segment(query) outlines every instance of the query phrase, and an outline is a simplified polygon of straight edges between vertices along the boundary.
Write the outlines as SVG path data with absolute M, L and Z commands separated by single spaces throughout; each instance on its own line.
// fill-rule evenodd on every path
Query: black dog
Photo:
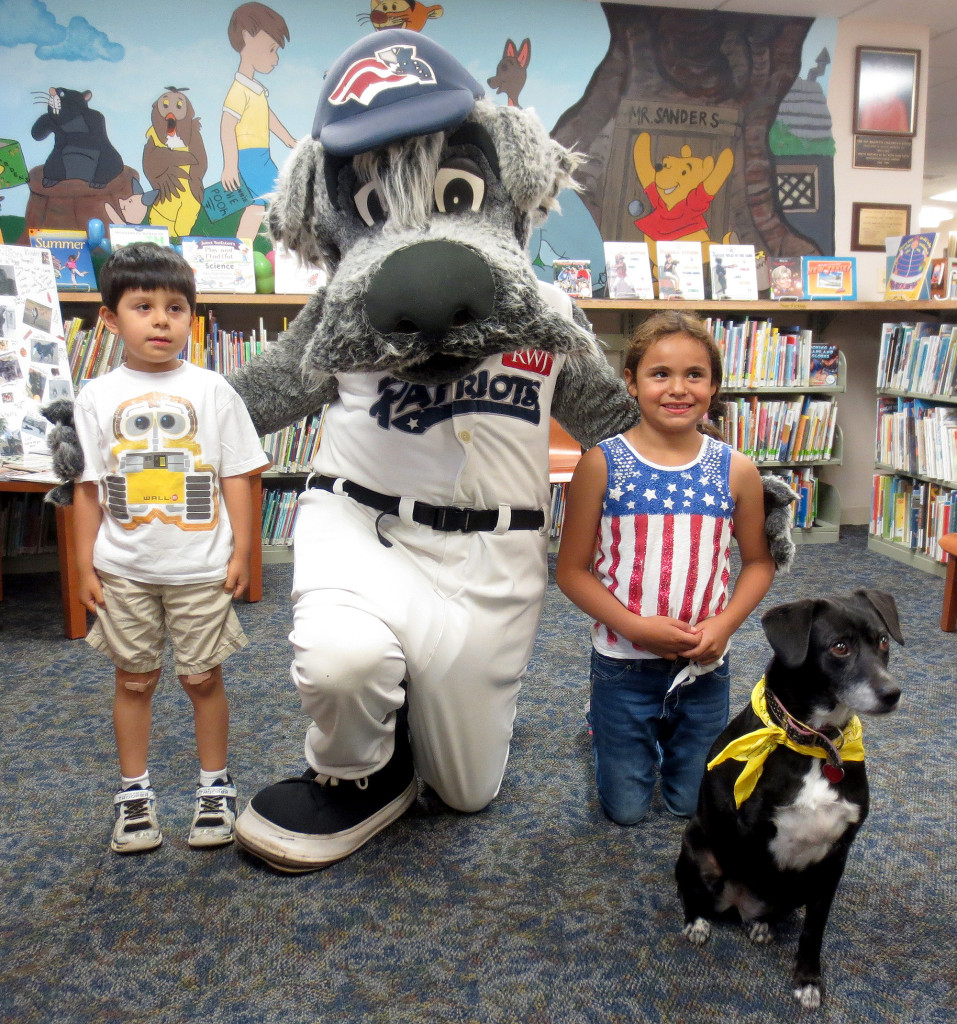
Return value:
M 853 839 L 868 813 L 869 796 L 857 713 L 880 714 L 895 709 L 901 690 L 887 671 L 889 636 L 904 644 L 893 596 L 881 591 L 860 589 L 851 594 L 796 602 L 773 607 L 761 619 L 774 655 L 752 697 L 752 704 L 733 719 L 712 747 L 695 814 L 687 827 L 675 871 L 686 923 L 683 934 L 698 946 L 710 935 L 710 921 L 739 913 L 753 942 L 771 941 L 770 923 L 803 905 L 806 911 L 792 979 L 795 998 L 808 1010 L 819 1006 L 823 997 L 820 956 L 827 919 Z

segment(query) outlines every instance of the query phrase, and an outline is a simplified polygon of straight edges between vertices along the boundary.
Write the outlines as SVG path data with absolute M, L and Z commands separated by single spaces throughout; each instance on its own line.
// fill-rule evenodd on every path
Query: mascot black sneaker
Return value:
M 281 872 L 298 873 L 321 869 L 355 852 L 375 835 L 400 817 L 417 798 L 417 786 L 408 738 L 404 729 L 398 729 L 394 755 L 381 769 L 363 778 L 346 780 L 320 775 L 309 769 L 299 778 L 287 779 L 264 789 L 254 796 L 235 824 L 235 837 L 240 846 Z

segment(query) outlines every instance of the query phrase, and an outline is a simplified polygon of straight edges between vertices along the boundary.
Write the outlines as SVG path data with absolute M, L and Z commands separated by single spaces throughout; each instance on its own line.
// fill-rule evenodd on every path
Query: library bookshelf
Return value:
M 676 308 L 710 318 L 761 317 L 790 322 L 800 320 L 820 335 L 838 314 L 865 314 L 899 320 L 957 316 L 957 300 L 928 300 L 901 302 L 869 301 L 756 301 L 707 300 L 703 301 L 618 299 L 580 299 L 578 304 L 606 345 L 612 363 L 619 357 L 631 333 L 644 318 L 661 308 Z M 309 296 L 266 294 L 237 295 L 204 293 L 197 296 L 197 310 L 208 318 L 214 314 L 224 329 L 247 330 L 261 327 L 270 332 L 277 332 L 299 312 Z M 836 540 L 841 516 L 841 500 L 836 488 L 822 482 L 818 503 L 817 527 L 794 530 L 797 542 L 828 542 Z M 60 301 L 64 319 L 78 316 L 94 319 L 101 301 L 97 293 L 60 293 Z M 278 467 L 263 475 L 265 489 L 293 489 L 301 485 L 305 472 L 284 472 Z M 286 544 L 264 546 L 264 561 L 287 560 L 291 555 Z M 839 428 L 830 460 L 817 460 L 817 465 L 835 466 L 841 463 L 841 436 Z M 767 462 L 762 468 L 786 468 Z M 887 554 L 903 555 L 899 546 Z M 840 337 L 830 339 L 840 345 Z

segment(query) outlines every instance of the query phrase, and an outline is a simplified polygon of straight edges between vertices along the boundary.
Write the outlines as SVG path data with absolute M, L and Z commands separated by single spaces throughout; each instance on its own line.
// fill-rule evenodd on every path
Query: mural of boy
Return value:
M 265 213 L 265 196 L 274 190 L 278 169 L 270 155 L 270 135 L 274 134 L 291 149 L 297 142 L 268 106 L 268 92 L 255 78 L 256 73 L 268 75 L 278 64 L 278 53 L 290 36 L 285 20 L 276 12 L 262 3 L 249 2 L 234 9 L 228 28 L 229 42 L 240 55 L 239 67 L 224 102 L 221 129 L 223 156 L 222 184 L 229 191 L 237 190 L 244 182 L 256 198 L 243 212 L 236 234 L 241 238 L 255 239 Z

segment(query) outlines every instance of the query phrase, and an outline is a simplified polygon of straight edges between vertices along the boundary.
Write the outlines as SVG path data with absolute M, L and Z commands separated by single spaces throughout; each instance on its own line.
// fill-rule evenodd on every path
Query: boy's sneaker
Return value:
M 144 852 L 159 846 L 162 842 L 162 834 L 157 820 L 155 792 L 150 788 L 144 789 L 134 786 L 116 793 L 114 800 L 115 821 L 110 846 L 114 852 L 123 854 Z
M 212 786 L 196 788 L 194 814 L 187 845 L 194 848 L 215 847 L 233 842 L 237 791 L 229 774 L 224 778 L 218 778 Z

